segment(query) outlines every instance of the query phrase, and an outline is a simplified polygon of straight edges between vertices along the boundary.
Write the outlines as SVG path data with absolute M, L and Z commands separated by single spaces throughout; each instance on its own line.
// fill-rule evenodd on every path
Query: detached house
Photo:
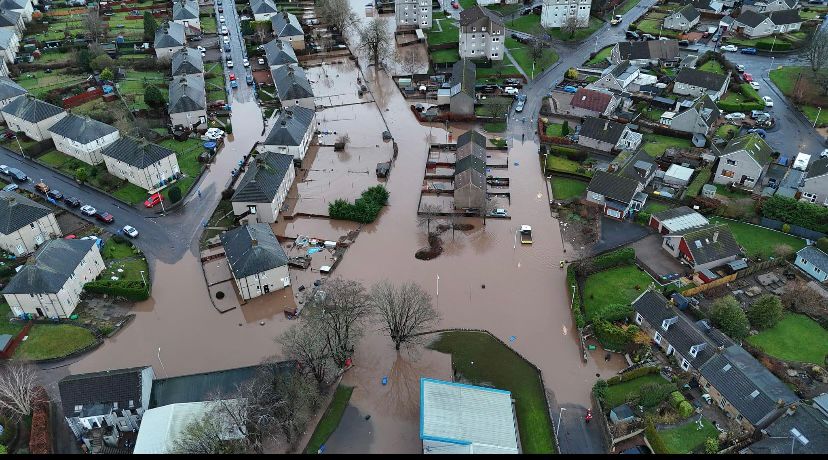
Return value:
M 673 89 L 673 93 L 696 98 L 705 95 L 709 96 L 713 101 L 717 101 L 727 90 L 730 79 L 730 72 L 725 75 L 717 73 L 703 71 L 691 68 L 682 68 L 676 76 Z
M 475 94 L 476 70 L 476 66 L 471 60 L 465 59 L 453 63 L 451 77 L 449 83 L 449 98 L 450 112 L 454 114 L 465 115 L 470 115 L 474 114 L 474 107 L 476 99 Z
M 660 123 L 667 126 L 676 131 L 706 135 L 714 124 L 721 117 L 721 112 L 717 105 L 709 96 L 705 94 L 688 106 L 680 102 L 676 104 L 676 109 L 663 112 L 660 119 Z
M 27 90 L 9 78 L 4 76 L 0 76 L 0 122 L 5 122 L 4 116 L 2 110 L 4 108 L 12 101 L 24 95 L 28 94 Z
M 430 29 L 432 25 L 432 5 L 431 0 L 395 0 L 395 14 L 397 29 Z
M 788 9 L 786 10 L 779 10 L 768 13 L 769 18 L 773 24 L 774 28 L 773 33 L 788 33 L 800 30 L 803 21 L 802 20 L 798 9 Z
M 683 32 L 687 32 L 699 22 L 700 14 L 696 8 L 691 4 L 687 4 L 682 7 L 669 14 L 664 18 L 663 25 L 664 29 L 677 30 Z
M 271 223 L 276 222 L 285 199 L 295 177 L 294 160 L 293 155 L 266 152 L 259 154 L 249 161 L 247 169 L 236 188 L 231 200 L 234 214 L 238 220 L 248 223 Z
M 639 211 L 646 201 L 647 195 L 641 192 L 644 186 L 641 182 L 618 174 L 613 174 L 601 171 L 597 171 L 587 187 L 586 197 L 587 201 L 601 206 L 604 215 L 618 220 L 622 220 L 632 215 L 633 211 Z
M 583 117 L 598 117 L 602 116 L 607 117 L 614 112 L 620 102 L 620 98 L 609 92 L 586 88 L 579 88 L 573 95 L 570 104 L 570 113 L 576 116 Z
M 822 205 L 828 207 L 828 158 L 821 158 L 812 162 L 808 167 L 807 174 L 804 179 L 799 185 L 798 189 L 800 193 L 799 200 Z
M 305 49 L 304 32 L 296 16 L 290 13 L 282 12 L 283 13 L 274 15 L 270 19 L 274 35 L 279 39 L 291 45 L 296 50 L 301 50 Z
M 68 113 L 61 108 L 27 95 L 13 100 L 0 110 L 9 129 L 15 132 L 22 132 L 28 137 L 39 142 L 51 138 L 50 128 Z
M 709 222 L 704 216 L 697 212 L 686 206 L 668 209 L 658 212 L 652 214 L 648 223 L 649 226 L 663 235 L 666 234 L 683 232 L 688 230 L 707 226 Z
M 275 4 L 272 0 L 250 0 L 251 9 L 255 21 L 269 21 L 273 17 L 278 14 L 278 11 Z
M 814 246 L 806 246 L 797 252 L 795 261 L 795 265 L 807 273 L 819 282 L 824 283 L 828 280 L 828 254 L 819 249 Z
M 7 284 L 2 293 L 15 316 L 27 314 L 37 318 L 68 318 L 73 312 L 79 301 L 84 285 L 95 280 L 105 267 L 96 240 L 70 239 L 56 239 L 47 241 Z
M 719 0 L 691 0 L 689 3 L 695 7 L 699 12 L 714 13 L 721 13 L 725 5 L 723 1 Z
M 151 191 L 157 190 L 178 177 L 181 172 L 174 152 L 158 145 L 149 143 L 145 141 L 127 137 L 121 137 L 120 139 L 103 149 L 102 155 L 108 171 L 115 176 L 128 181 L 146 190 Z
M 477 131 L 472 130 L 464 133 L 458 137 L 457 144 L 454 178 L 454 209 L 480 210 L 485 208 L 487 197 L 486 166 L 486 138 Z
M 775 11 L 801 8 L 800 7 L 798 0 L 743 0 L 741 8 L 742 11 L 753 11 L 759 13 L 767 13 Z
M 591 4 L 591 0 L 543 0 L 541 14 L 541 25 L 545 28 L 561 28 L 575 20 L 576 27 L 581 28 L 588 27 Z
M 199 15 L 199 6 L 197 0 L 173 0 L 173 9 L 172 18 L 173 22 L 180 24 L 186 29 L 194 29 L 201 30 Z
M 700 227 L 695 226 L 663 235 L 662 248 L 673 256 L 686 263 L 696 272 L 721 266 L 736 259 L 741 253 L 741 249 L 732 234 L 728 226 L 723 224 Z
M 626 60 L 638 66 L 655 65 L 661 65 L 670 66 L 678 63 L 681 58 L 677 40 L 653 40 L 649 41 L 638 41 L 630 42 L 626 41 L 617 43 L 613 48 L 610 55 L 610 59 L 611 63 L 616 64 Z
M 593 82 L 590 86 L 594 88 L 603 88 L 618 92 L 633 92 L 633 83 L 641 74 L 639 67 L 631 64 L 630 61 L 622 61 L 607 70 L 598 81 Z
M 294 50 L 290 44 L 279 39 L 275 39 L 263 45 L 268 66 L 271 70 L 284 65 L 298 64 L 298 60 Z
M 177 51 L 172 55 L 171 70 L 171 74 L 173 78 L 188 75 L 194 75 L 201 76 L 203 79 L 204 69 L 203 60 L 200 52 L 196 49 L 186 47 Z
M 582 124 L 578 140 L 578 145 L 607 152 L 614 150 L 633 150 L 637 149 L 641 142 L 643 136 L 639 133 L 633 132 L 628 125 L 615 122 L 610 120 L 591 117 L 587 117 Z
M 315 132 L 316 124 L 315 111 L 301 106 L 294 106 L 281 111 L 265 140 L 261 145 L 260 151 L 267 152 L 279 153 L 293 156 L 295 162 L 300 164 L 305 156 Z
M 751 38 L 755 38 L 767 36 L 778 33 L 787 33 L 799 30 L 802 23 L 798 9 L 789 9 L 787 10 L 781 10 L 768 13 L 758 13 L 754 11 L 745 11 L 736 18 L 733 25 L 737 32 Z
M 0 249 L 17 256 L 22 256 L 34 252 L 38 246 L 51 239 L 62 235 L 61 230 L 51 209 L 37 203 L 19 193 L 0 191 Z
M 246 301 L 274 291 L 280 290 L 290 285 L 290 278 L 288 268 L 288 258 L 268 223 L 251 223 L 224 232 L 219 236 L 232 273 L 241 297 Z
M 168 111 L 170 118 L 170 122 L 172 126 L 184 126 L 188 128 L 207 122 L 207 114 L 206 110 L 207 106 L 205 84 L 203 76 L 199 74 L 175 76 L 169 85 L 169 94 Z
M 757 134 L 753 133 L 736 138 L 730 141 L 718 156 L 718 163 L 714 177 L 714 183 L 728 185 L 733 184 L 745 188 L 752 189 L 760 179 L 764 169 L 770 162 L 773 152 L 769 145 Z
M 461 58 L 476 59 L 503 60 L 504 56 L 505 29 L 502 20 L 496 15 L 485 8 L 476 5 L 468 9 L 463 10 L 460 14 L 459 54 Z
M 61 152 L 92 165 L 103 163 L 102 150 L 120 138 L 120 132 L 114 127 L 90 118 L 69 114 L 53 125 L 49 130 L 56 149 Z
M 313 90 L 304 70 L 299 66 L 295 64 L 289 64 L 280 66 L 271 70 L 271 75 L 279 98 L 283 107 L 301 106 L 315 111 L 315 103 Z
M 64 378 L 58 382 L 61 403 L 65 420 L 76 437 L 85 444 L 89 452 L 93 452 L 93 439 L 97 437 L 94 448 L 101 449 L 99 438 L 106 447 L 120 447 L 120 434 L 128 432 L 133 433 L 139 430 L 143 415 L 149 409 L 151 389 L 155 375 L 151 366 L 144 366 L 132 368 L 102 371 L 93 373 L 72 375 Z
M 168 22 L 157 30 L 155 34 L 154 45 L 155 54 L 158 59 L 165 58 L 170 58 L 177 51 L 184 48 L 186 44 L 186 36 L 184 26 L 176 22 Z

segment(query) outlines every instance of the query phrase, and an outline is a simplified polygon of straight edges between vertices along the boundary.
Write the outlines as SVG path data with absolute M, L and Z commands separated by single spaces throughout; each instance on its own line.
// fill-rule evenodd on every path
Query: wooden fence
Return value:
M 13 338 L 11 340 L 5 350 L 0 350 L 0 358 L 5 359 L 9 359 L 13 356 L 15 351 L 22 341 L 28 334 L 32 326 L 32 322 L 28 321 L 24 326 L 22 330 Z
M 755 273 L 783 264 L 786 260 L 783 258 L 778 258 L 753 264 L 744 269 L 732 274 L 702 285 L 685 290 L 680 293 L 685 296 L 692 296 L 700 292 L 703 292 L 714 287 L 723 285 L 754 274 Z
M 86 91 L 82 93 L 72 96 L 63 99 L 62 104 L 64 109 L 68 109 L 79 106 L 86 102 L 100 98 L 104 94 L 102 88 L 95 88 L 91 91 Z

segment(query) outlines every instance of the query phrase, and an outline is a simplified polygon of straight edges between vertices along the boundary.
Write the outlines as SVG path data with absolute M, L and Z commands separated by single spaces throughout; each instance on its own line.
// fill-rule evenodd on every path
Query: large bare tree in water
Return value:
M 350 6 L 349 0 L 319 0 L 317 3 L 317 9 L 321 18 L 327 23 L 339 30 L 343 35 L 348 28 L 356 23 L 357 19 L 356 15 L 353 11 Z
M 353 353 L 357 342 L 362 335 L 362 327 L 370 311 L 367 293 L 362 283 L 337 277 L 328 279 L 322 286 L 312 305 L 305 309 L 305 317 L 307 321 L 313 323 L 323 338 L 325 343 L 326 350 L 338 367 L 344 367 L 346 361 Z
M 377 17 L 369 20 L 367 24 L 360 29 L 358 49 L 363 54 L 377 67 L 391 54 L 393 46 L 393 38 L 390 33 L 386 21 Z
M 282 354 L 286 359 L 298 361 L 320 384 L 325 382 L 333 367 L 331 356 L 327 348 L 325 337 L 317 322 L 310 321 L 303 321 L 302 323 L 294 325 L 275 340 L 282 346 Z
M 400 349 L 403 344 L 409 344 L 417 342 L 424 332 L 428 332 L 439 320 L 439 314 L 432 304 L 430 295 L 417 284 L 409 281 L 397 287 L 391 284 L 387 279 L 376 284 L 371 291 L 371 304 L 373 313 L 381 324 L 383 329 L 390 337 L 394 343 L 396 351 Z

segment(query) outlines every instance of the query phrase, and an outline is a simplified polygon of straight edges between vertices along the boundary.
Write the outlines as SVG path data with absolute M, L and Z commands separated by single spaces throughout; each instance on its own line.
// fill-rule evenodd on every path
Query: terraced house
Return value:
M 124 179 L 137 186 L 149 191 L 155 191 L 180 175 L 180 170 L 176 156 L 174 152 L 161 146 L 144 141 L 128 137 L 124 137 L 104 148 L 102 155 L 108 171 L 118 178 Z
M 170 118 L 170 122 L 172 126 L 183 126 L 188 128 L 207 122 L 207 107 L 205 85 L 203 76 L 199 74 L 194 75 L 185 75 L 176 77 L 169 83 L 169 94 L 168 111 Z
M 288 268 L 288 258 L 275 236 L 269 224 L 263 223 L 252 223 L 221 233 L 220 239 L 238 290 L 242 299 L 249 300 L 274 291 L 280 290 L 290 285 L 290 278 Z
M 487 199 L 486 164 L 486 138 L 476 131 L 472 130 L 459 136 L 457 142 L 456 159 L 454 177 L 454 209 L 479 210 L 484 209 Z
M 293 155 L 265 152 L 259 154 L 249 162 L 247 170 L 241 178 L 231 199 L 234 214 L 239 222 L 254 223 L 271 223 L 276 222 L 285 199 L 295 177 L 294 159 Z
M 0 7 L 0 29 L 9 29 L 20 37 L 25 29 L 23 18 L 20 13 Z
M 288 43 L 278 39 L 275 39 L 263 45 L 268 66 L 271 70 L 284 65 L 297 64 L 298 62 L 295 52 L 292 46 Z
M 278 11 L 275 4 L 272 0 L 251 0 L 250 3 L 254 18 L 255 21 L 268 21 L 274 16 L 278 14 Z
M 43 141 L 51 138 L 50 128 L 68 114 L 62 108 L 34 98 L 30 94 L 13 100 L 0 110 L 9 129 L 16 132 L 23 132 L 28 137 L 37 141 Z
M 542 4 L 541 19 L 541 26 L 548 28 L 560 28 L 574 21 L 577 28 L 588 27 L 591 5 L 591 0 L 544 0 Z
M 197 0 L 173 0 L 173 12 L 172 16 L 173 22 L 180 24 L 185 27 L 185 31 L 195 29 L 200 33 L 201 28 L 199 16 L 199 6 Z
M 62 232 L 51 209 L 35 202 L 16 192 L 10 192 L 0 191 L 0 249 L 14 255 L 21 256 L 34 252 L 38 246 L 53 238 L 60 237 Z
M 313 90 L 303 68 L 295 64 L 288 64 L 277 67 L 271 70 L 271 74 L 278 97 L 283 107 L 301 106 L 315 111 L 315 103 Z
M 171 74 L 174 78 L 179 76 L 190 75 L 197 75 L 203 77 L 204 71 L 203 60 L 200 52 L 196 49 L 186 47 L 179 50 L 172 55 L 171 68 Z
M 90 118 L 69 114 L 53 125 L 49 130 L 56 149 L 63 153 L 90 164 L 98 164 L 103 162 L 102 152 L 104 148 L 121 138 L 119 131 L 114 127 Z
M 8 28 L 0 29 L 0 61 L 2 61 L 2 75 L 8 76 L 8 65 L 13 64 L 15 61 L 19 47 L 20 38 L 17 32 Z
M 425 29 L 430 29 L 432 24 L 432 4 L 431 0 L 395 0 L 395 16 L 398 29 L 414 28 Z
M 261 145 L 260 151 L 279 153 L 293 156 L 295 162 L 300 165 L 306 154 L 314 134 L 316 123 L 315 111 L 298 105 L 284 109 L 280 112 L 267 137 Z
M 290 13 L 282 12 L 271 17 L 270 21 L 272 25 L 273 33 L 277 38 L 291 45 L 296 50 L 301 50 L 305 49 L 304 31 L 296 16 Z
M 159 28 L 156 32 L 154 42 L 154 48 L 156 57 L 160 59 L 165 58 L 170 58 L 176 52 L 182 49 L 186 46 L 186 36 L 184 26 L 179 23 L 173 22 L 167 22 L 164 26 Z
M 730 185 L 736 185 L 743 188 L 752 189 L 759 181 L 765 168 L 770 162 L 773 152 L 769 145 L 756 133 L 742 136 L 731 140 L 724 149 L 717 153 L 718 162 L 713 182 L 717 184 Z M 716 151 L 714 146 L 714 155 Z
M 0 3 L 0 9 L 12 11 L 19 14 L 23 19 L 25 23 L 31 22 L 34 9 L 32 0 L 2 0 Z
M 483 7 L 477 5 L 465 10 L 460 13 L 459 50 L 460 58 L 499 60 L 503 60 L 504 56 L 505 30 L 502 20 L 495 14 Z

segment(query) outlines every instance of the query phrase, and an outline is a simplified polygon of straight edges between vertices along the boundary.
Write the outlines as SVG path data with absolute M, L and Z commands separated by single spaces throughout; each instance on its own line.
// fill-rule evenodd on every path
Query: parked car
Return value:
M 506 217 L 508 214 L 506 209 L 498 208 L 491 212 L 490 216 L 497 217 Z
M 457 1 L 456 0 L 452 0 L 451 3 L 452 8 L 455 9 L 459 9 L 459 5 Z
M 225 12 L 224 11 L 223 6 L 219 6 L 218 8 L 218 12 L 221 13 Z
M 232 81 L 236 80 L 236 77 L 234 73 L 232 71 L 229 75 L 229 80 Z
M 686 47 L 690 46 L 690 42 L 687 40 L 679 40 L 678 43 L 678 45 L 682 47 Z
M 767 134 L 765 130 L 760 128 L 754 128 L 749 130 L 748 131 L 749 134 L 757 134 L 763 139 L 765 138 Z
M 246 58 L 244 58 L 242 62 L 243 63 L 243 67 L 249 67 L 250 65 L 249 60 Z
M 615 15 L 611 21 L 610 22 L 611 26 L 620 25 L 623 20 L 623 16 L 621 15 Z
M 222 24 L 223 24 L 227 21 L 225 21 L 225 17 L 222 15 L 220 15 L 219 19 Z
M 215 140 L 221 139 L 225 135 L 224 131 L 219 128 L 209 128 L 201 137 L 201 139 L 206 141 Z
M 765 105 L 765 107 L 773 107 L 774 104 L 772 98 L 769 96 L 763 96 L 762 99 Z
M 29 179 L 27 175 L 18 169 L 16 168 L 9 168 L 8 171 L 9 176 L 16 181 L 21 182 L 25 182 Z
M 20 187 L 16 184 L 7 184 L 2 190 L 2 191 L 7 192 L 11 192 L 15 191 Z
M 48 193 L 50 189 L 46 183 L 42 182 L 38 182 L 35 186 L 35 190 L 41 193 L 46 194 Z
M 732 121 L 737 121 L 744 120 L 746 117 L 744 113 L 738 112 L 733 112 L 735 113 L 730 113 L 724 116 L 725 119 Z
M 640 38 L 639 34 L 634 31 L 629 31 L 629 30 L 625 32 L 625 36 L 627 39 L 634 40 L 639 40 Z
M 751 113 L 750 118 L 755 119 L 765 116 L 766 117 L 770 117 L 770 114 L 761 110 L 752 110 Z
M 820 154 L 819 157 L 822 158 L 828 158 L 828 149 L 824 149 Z
M 526 100 L 526 95 L 524 94 L 519 94 L 515 97 L 517 98 L 517 103 L 515 107 L 515 111 L 518 112 L 522 112 L 524 108 Z
M 520 91 L 516 88 L 509 86 L 508 86 L 504 88 L 504 93 L 511 96 L 516 96 L 519 92 Z
M 234 80 L 230 82 L 230 87 L 236 89 L 234 88 L 238 88 L 238 82 L 235 80 Z
M 565 86 L 562 90 L 568 93 L 573 93 L 577 92 L 577 88 L 573 86 L 569 85 Z
M 107 224 L 114 222 L 114 215 L 113 217 L 110 213 L 103 211 L 101 211 L 95 214 L 95 218 L 100 221 Z
M 753 55 L 757 54 L 757 52 L 756 48 L 750 47 L 745 47 L 747 48 L 742 48 L 740 51 L 740 53 L 744 54 L 748 54 Z
M 523 84 L 521 79 L 517 78 L 508 78 L 504 79 L 504 84 L 518 88 L 522 87 Z
M 93 216 L 97 214 L 97 210 L 93 207 L 89 205 L 85 205 L 80 208 L 81 213 L 88 216 Z
M 653 36 L 654 35 L 647 33 L 645 33 L 641 35 L 642 38 L 648 41 L 657 40 L 657 37 Z
M 223 41 L 223 43 L 228 44 L 230 43 L 230 39 L 229 36 L 224 36 Z
M 731 52 L 736 52 L 740 49 L 737 46 L 730 44 L 726 45 L 724 45 L 720 48 L 722 51 Z
M 47 194 L 47 197 L 51 198 L 57 201 L 62 199 L 64 195 L 63 194 L 63 193 L 58 190 L 52 189 L 54 190 L 50 190 Z
M 755 81 L 751 81 L 750 84 L 750 86 L 754 89 L 758 91 L 760 89 L 760 85 L 759 83 Z
M 227 52 L 231 52 L 231 48 L 229 44 L 230 43 L 225 43 L 224 46 L 224 51 Z
M 741 64 L 737 65 L 737 71 L 740 73 L 744 73 L 745 71 L 745 66 Z
M 221 33 L 226 36 L 229 35 L 229 31 L 226 26 L 222 26 L 221 29 Z
M 73 239 L 77 239 L 77 236 L 73 234 L 71 234 L 64 236 L 64 239 L 69 240 Z
M 69 196 L 65 196 L 67 197 L 64 197 L 64 203 L 68 206 L 74 208 L 78 208 L 81 204 L 80 200 L 74 197 Z
M 202 52 L 202 53 L 206 52 L 206 48 L 202 47 L 204 46 L 198 45 L 200 46 L 197 46 L 198 51 Z
M 137 238 L 138 236 L 138 230 L 133 227 L 129 225 L 127 225 L 122 228 L 123 233 L 132 238 Z
M 751 74 L 746 72 L 744 73 L 743 73 L 742 77 L 744 81 L 749 83 L 753 82 L 753 78 Z
M 233 68 L 234 66 L 234 64 L 232 60 L 230 59 L 229 58 L 226 62 L 227 67 L 229 68 Z
M 152 195 L 146 200 L 145 199 L 144 206 L 147 208 L 151 208 L 160 203 L 161 203 L 162 197 L 160 193 L 156 193 Z
M 4 174 L 5 175 L 9 175 L 9 168 L 8 166 L 3 164 L 4 165 L 0 165 L 0 173 Z
M 247 75 L 246 77 L 246 81 L 247 85 L 252 86 L 254 82 L 253 76 L 251 75 Z

